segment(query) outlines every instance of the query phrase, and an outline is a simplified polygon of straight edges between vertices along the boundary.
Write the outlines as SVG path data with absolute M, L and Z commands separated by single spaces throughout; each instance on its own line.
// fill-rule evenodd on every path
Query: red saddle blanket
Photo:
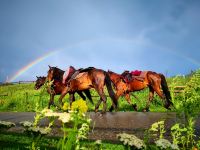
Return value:
M 67 83 L 65 82 L 69 80 L 69 79 L 73 74 L 75 69 L 74 68 L 70 66 L 64 73 L 63 75 L 63 79 L 62 83 L 64 84 Z
M 142 71 L 136 70 L 132 71 L 130 73 L 135 76 L 140 76 L 140 75 Z

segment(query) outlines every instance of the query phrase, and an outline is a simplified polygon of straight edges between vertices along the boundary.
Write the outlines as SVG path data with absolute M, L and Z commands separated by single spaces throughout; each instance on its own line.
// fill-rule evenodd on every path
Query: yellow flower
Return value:
M 82 113 L 86 113 L 88 109 L 88 106 L 87 106 L 85 101 L 81 99 L 79 100 L 78 100 L 74 102 L 73 102 L 71 107 L 72 111 L 77 111 L 82 114 Z
M 61 108 L 65 111 L 68 110 L 69 106 L 69 104 L 68 103 L 64 103 L 63 107 Z

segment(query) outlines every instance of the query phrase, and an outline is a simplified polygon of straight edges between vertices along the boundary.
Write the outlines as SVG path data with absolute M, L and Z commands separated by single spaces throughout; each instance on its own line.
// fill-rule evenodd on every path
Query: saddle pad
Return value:
M 63 84 L 67 81 L 65 80 L 69 80 L 69 78 L 72 74 L 73 73 L 73 69 L 74 68 L 70 67 L 64 72 L 63 77 Z
M 140 75 L 142 71 L 136 70 L 132 71 L 131 70 L 131 74 L 135 76 L 140 76 Z
M 87 76 L 88 72 L 80 72 L 82 73 L 78 73 L 73 79 L 78 79 L 84 76 Z

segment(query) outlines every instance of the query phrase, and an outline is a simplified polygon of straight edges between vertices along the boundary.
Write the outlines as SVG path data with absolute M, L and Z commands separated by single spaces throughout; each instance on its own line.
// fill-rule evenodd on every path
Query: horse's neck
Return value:
M 63 70 L 59 69 L 56 74 L 53 78 L 57 80 L 62 80 L 64 72 Z
M 42 83 L 44 84 L 46 80 L 46 77 L 42 78 Z
M 117 83 L 121 78 L 120 75 L 119 75 L 115 73 L 113 73 L 112 77 L 113 75 L 113 82 Z
M 42 77 L 42 80 L 45 81 L 46 79 L 46 77 Z

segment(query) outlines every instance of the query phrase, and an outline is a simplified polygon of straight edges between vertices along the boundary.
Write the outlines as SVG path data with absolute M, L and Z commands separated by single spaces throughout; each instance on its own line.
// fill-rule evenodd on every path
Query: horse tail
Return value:
M 161 86 L 164 94 L 169 105 L 171 104 L 173 107 L 173 103 L 171 101 L 171 96 L 167 83 L 165 76 L 163 74 L 159 74 L 161 78 Z
M 115 94 L 112 88 L 111 80 L 107 72 L 104 72 L 105 76 L 105 82 L 108 92 L 108 93 L 111 98 L 111 99 L 113 102 L 116 108 L 117 108 L 118 104 L 118 102 Z M 113 109 L 113 106 L 112 107 Z

